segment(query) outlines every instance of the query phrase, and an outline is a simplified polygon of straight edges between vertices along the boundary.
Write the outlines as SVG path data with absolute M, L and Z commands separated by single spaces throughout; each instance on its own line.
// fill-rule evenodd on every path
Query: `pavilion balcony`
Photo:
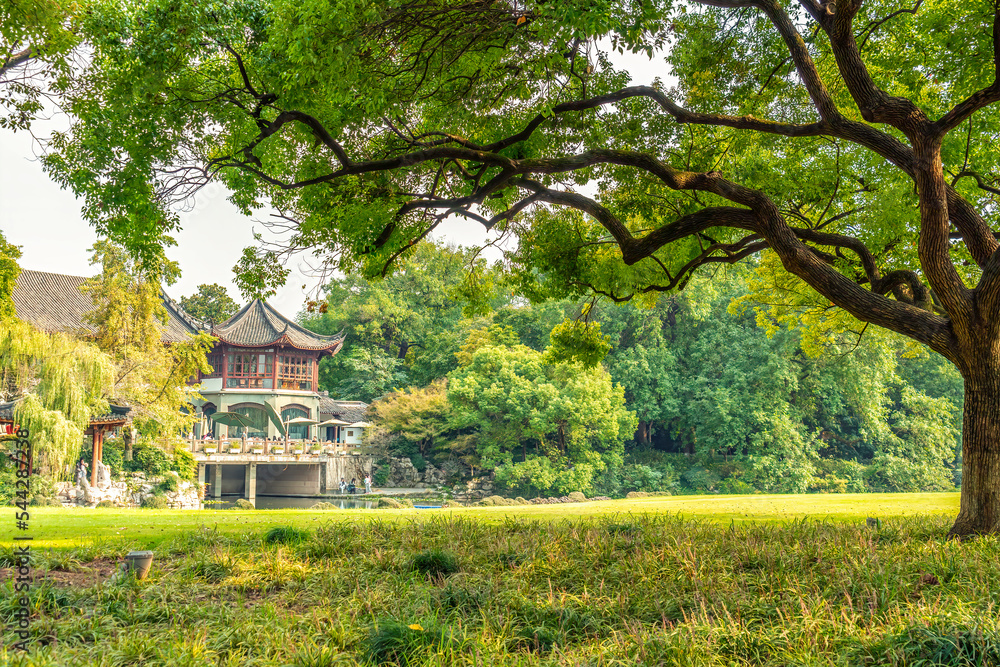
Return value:
M 284 441 L 265 440 L 256 438 L 248 438 L 245 445 L 241 438 L 230 438 L 226 439 L 208 439 L 202 440 L 194 439 L 190 441 L 190 451 L 196 455 L 213 456 L 222 459 L 233 457 L 285 455 L 310 456 L 337 456 L 356 455 L 360 453 L 361 444 L 350 444 L 346 442 L 290 440 L 286 446 Z

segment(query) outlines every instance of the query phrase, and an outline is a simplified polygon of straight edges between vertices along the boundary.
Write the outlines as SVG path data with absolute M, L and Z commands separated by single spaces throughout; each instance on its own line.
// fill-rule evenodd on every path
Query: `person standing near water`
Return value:
M 365 488 L 365 494 L 372 492 L 371 482 L 372 483 L 371 475 L 369 474 L 364 478 Z
M 340 482 L 340 491 L 342 495 L 346 492 L 347 484 L 345 480 L 345 478 L 342 478 Z

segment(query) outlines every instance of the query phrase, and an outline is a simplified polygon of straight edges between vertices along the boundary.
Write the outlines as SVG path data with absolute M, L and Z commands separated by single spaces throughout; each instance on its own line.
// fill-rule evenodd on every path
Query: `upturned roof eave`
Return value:
M 333 353 L 342 346 L 345 337 L 343 332 L 329 336 L 315 333 L 286 318 L 269 304 L 259 299 L 255 299 L 242 308 L 225 322 L 212 327 L 211 334 L 228 345 L 250 348 L 259 348 L 282 345 L 305 351 L 316 351 Z M 261 341 L 247 341 L 248 328 L 250 333 L 265 334 L 266 340 Z M 302 339 L 315 341 L 316 344 L 303 343 Z
M 213 332 L 212 335 L 217 338 L 219 342 L 227 344 L 235 347 L 257 349 L 282 346 L 288 347 L 304 351 L 316 351 L 320 352 L 335 351 L 339 350 L 343 343 L 343 339 L 339 339 L 323 346 L 310 347 L 299 345 L 293 342 L 284 335 L 268 342 L 258 343 L 249 343 L 230 339 L 217 332 Z

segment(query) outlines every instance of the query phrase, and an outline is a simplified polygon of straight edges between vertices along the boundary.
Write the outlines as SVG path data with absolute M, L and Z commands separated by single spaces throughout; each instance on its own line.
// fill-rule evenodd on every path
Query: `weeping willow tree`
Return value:
M 0 375 L 7 393 L 5 400 L 20 399 L 13 412 L 16 422 L 30 431 L 35 454 L 35 463 L 43 474 L 61 477 L 72 460 L 78 456 L 91 415 L 108 412 L 108 403 L 104 393 L 112 378 L 112 365 L 109 357 L 92 344 L 80 341 L 63 334 L 46 334 L 19 320 L 4 320 L 0 326 Z
M 113 361 L 113 379 L 110 384 L 110 397 L 132 406 L 133 421 L 141 436 L 152 438 L 170 438 L 188 429 L 195 418 L 188 407 L 198 395 L 197 390 L 187 385 L 187 380 L 201 372 L 210 372 L 206 358 L 214 339 L 206 334 L 196 334 L 184 341 L 163 344 L 162 333 L 169 316 L 163 304 L 161 284 L 173 282 L 179 274 L 177 264 L 160 255 L 149 261 L 138 261 L 130 257 L 120 245 L 100 240 L 92 249 L 92 263 L 101 267 L 100 274 L 86 283 L 83 289 L 92 297 L 95 307 L 84 319 L 95 328 L 95 343 Z
M 0 233 L 0 401 L 17 401 L 14 413 L 16 422 L 30 431 L 35 454 L 35 464 L 43 474 L 59 477 L 66 471 L 67 464 L 78 455 L 91 415 L 108 412 L 106 392 L 112 380 L 112 360 L 95 345 L 61 334 L 47 334 L 16 318 L 12 298 L 13 287 L 20 270 L 17 263 L 21 251 L 6 241 Z

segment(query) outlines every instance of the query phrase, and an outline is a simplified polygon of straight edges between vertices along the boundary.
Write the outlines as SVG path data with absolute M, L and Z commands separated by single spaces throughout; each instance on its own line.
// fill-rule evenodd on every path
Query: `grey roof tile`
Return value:
M 255 299 L 224 323 L 214 326 L 211 333 L 225 343 L 240 346 L 257 347 L 276 344 L 285 344 L 302 350 L 323 350 L 335 354 L 343 344 L 344 334 L 340 333 L 330 336 L 316 334 L 287 319 L 268 304 L 259 299 Z
M 22 269 L 12 295 L 18 318 L 30 323 L 46 332 L 62 332 L 77 335 L 93 335 L 96 329 L 84 321 L 84 315 L 95 307 L 90 296 L 79 288 L 89 278 Z M 181 342 L 201 328 L 199 322 L 186 313 L 161 290 L 161 297 L 168 313 L 168 320 L 161 336 L 164 342 Z
M 319 402 L 319 413 L 323 419 L 335 418 L 350 423 L 364 421 L 365 416 L 369 406 L 365 403 L 356 401 L 340 401 L 326 397 L 321 396 Z

